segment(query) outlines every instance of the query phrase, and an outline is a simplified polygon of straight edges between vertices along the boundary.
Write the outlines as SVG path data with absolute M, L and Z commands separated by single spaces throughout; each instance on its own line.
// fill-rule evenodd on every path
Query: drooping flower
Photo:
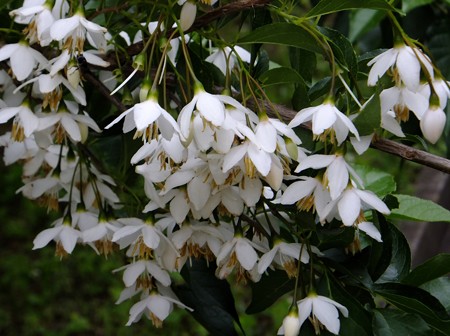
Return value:
M 317 106 L 301 109 L 289 123 L 289 127 L 295 127 L 307 121 L 312 120 L 312 130 L 314 135 L 319 136 L 324 133 L 327 129 L 332 128 L 334 131 L 339 146 L 345 139 L 350 131 L 355 137 L 359 139 L 359 134 L 356 128 L 348 117 L 337 109 L 333 102 L 329 101 L 326 101 L 322 104 Z
M 426 111 L 420 121 L 420 127 L 423 135 L 430 143 L 434 144 L 438 141 L 442 134 L 446 124 L 446 115 L 440 106 L 436 105 L 431 105 Z
M 310 292 L 307 297 L 297 302 L 300 325 L 302 325 L 307 318 L 311 316 L 313 325 L 317 334 L 319 334 L 321 325 L 325 326 L 327 330 L 334 334 L 339 334 L 340 326 L 338 309 L 344 317 L 348 317 L 348 311 L 346 307 L 324 296 L 318 295 L 314 292 Z
M 433 68 L 431 62 L 423 53 L 419 48 L 412 48 L 401 43 L 386 51 L 372 59 L 368 64 L 368 66 L 372 66 L 368 76 L 368 85 L 373 86 L 377 83 L 378 79 L 383 76 L 389 68 L 394 69 L 394 78 L 397 74 L 396 84 L 400 85 L 398 79 L 411 91 L 415 92 L 419 89 L 420 81 L 421 63 L 425 66 L 431 76 L 433 76 Z

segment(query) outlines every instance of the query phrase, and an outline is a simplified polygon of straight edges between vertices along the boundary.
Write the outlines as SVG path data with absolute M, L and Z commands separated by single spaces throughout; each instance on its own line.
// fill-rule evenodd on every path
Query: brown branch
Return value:
M 128 0 L 122 4 L 118 6 L 111 7 L 107 7 L 102 9 L 97 10 L 88 17 L 88 20 L 91 21 L 97 16 L 102 14 L 114 12 L 118 12 L 123 9 L 129 6 Z

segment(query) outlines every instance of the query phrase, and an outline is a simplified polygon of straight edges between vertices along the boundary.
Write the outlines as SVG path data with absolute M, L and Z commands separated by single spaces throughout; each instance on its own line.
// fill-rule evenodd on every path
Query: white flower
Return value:
M 381 106 L 382 115 L 387 112 L 384 111 L 394 110 L 396 115 L 396 119 L 403 121 L 407 121 L 409 117 L 409 111 L 411 110 L 416 116 L 420 120 L 425 112 L 429 104 L 427 99 L 423 95 L 418 92 L 414 92 L 403 86 L 399 87 L 395 86 L 388 89 L 383 90 L 380 94 Z
M 450 87 L 449 89 L 450 82 L 448 82 L 440 78 L 432 81 L 432 84 L 435 92 L 439 99 L 439 104 L 441 109 L 444 110 L 450 97 Z M 422 85 L 419 91 L 427 100 L 429 100 L 431 92 L 429 83 L 427 83 Z
M 274 201 L 272 203 L 289 204 L 299 203 L 297 205 L 299 209 L 308 211 L 312 208 L 316 211 L 320 218 L 321 217 L 326 205 L 330 202 L 331 198 L 329 193 L 322 183 L 320 179 L 306 176 L 300 176 L 298 181 L 291 183 L 284 191 L 281 197 Z
M 216 260 L 218 267 L 218 269 L 222 267 L 226 264 L 235 265 L 238 263 L 247 271 L 251 270 L 256 264 L 258 260 L 258 256 L 255 250 L 253 243 L 246 238 L 238 236 L 235 236 L 232 240 L 225 243 L 222 247 L 218 255 Z
M 167 287 L 171 285 L 171 280 L 168 272 L 160 267 L 155 261 L 151 260 L 146 260 L 142 259 L 132 263 L 119 268 L 114 271 L 119 271 L 125 269 L 123 276 L 123 281 L 126 287 L 136 286 L 136 282 L 141 275 L 145 278 L 149 276 L 159 281 L 162 285 Z
M 124 133 L 130 132 L 131 130 L 135 129 L 139 132 L 143 132 L 151 125 L 156 122 L 164 138 L 170 140 L 174 133 L 178 131 L 178 125 L 170 114 L 159 105 L 155 97 L 151 96 L 143 102 L 136 104 L 131 108 L 122 113 L 118 117 L 104 128 L 108 129 L 125 117 L 123 128 Z
M 243 62 L 250 63 L 251 59 L 251 54 L 246 50 L 238 46 L 234 46 L 232 50 L 230 47 L 218 48 L 204 60 L 213 64 L 220 69 L 223 74 L 226 75 L 227 68 L 229 71 L 234 68 L 238 56 Z
M 144 315 L 151 319 L 155 327 L 162 327 L 162 323 L 167 317 L 173 309 L 173 303 L 174 303 L 183 308 L 190 309 L 178 300 L 167 296 L 163 296 L 159 294 L 155 291 L 151 291 L 149 295 L 143 296 L 145 297 L 132 306 L 129 312 L 130 316 L 128 321 L 126 325 L 129 326 L 133 323 L 139 321 L 142 315 Z
M 23 141 L 23 135 L 28 138 L 34 132 L 39 128 L 39 118 L 33 113 L 29 107 L 28 103 L 24 102 L 21 106 L 15 107 L 7 107 L 0 110 L 0 124 L 5 123 L 13 117 L 15 117 L 13 129 L 13 137 L 18 141 Z
M 333 217 L 338 213 L 340 218 L 345 226 L 350 226 L 354 225 L 362 210 L 374 209 L 381 213 L 386 215 L 390 214 L 390 210 L 373 192 L 366 190 L 362 190 L 349 186 L 339 197 L 331 201 L 324 209 L 322 220 L 326 217 L 328 218 Z
M 47 46 L 51 41 L 49 30 L 55 19 L 48 2 L 42 1 L 42 4 L 34 4 L 29 1 L 25 1 L 24 6 L 10 12 L 10 16 L 15 16 L 14 21 L 18 23 L 24 23 L 28 24 L 27 33 L 27 37 L 31 45 L 37 42 L 42 46 Z
M 442 134 L 446 124 L 446 115 L 440 106 L 431 105 L 427 110 L 420 121 L 420 127 L 424 137 L 430 142 L 434 144 L 438 141 Z
M 298 310 L 293 312 L 289 312 L 289 313 L 283 320 L 282 325 L 279 329 L 277 333 L 277 335 L 291 336 L 298 336 L 301 326 L 298 314 Z
M 60 218 L 53 223 L 54 228 L 44 230 L 37 235 L 33 242 L 33 250 L 42 248 L 46 246 L 51 240 L 55 240 L 57 243 L 57 253 L 58 251 L 58 247 L 63 249 L 67 253 L 71 254 L 81 234 L 78 230 L 74 229 L 68 221 L 62 218 Z
M 269 251 L 262 255 L 258 263 L 258 272 L 261 274 L 265 272 L 269 266 L 273 263 L 279 268 L 284 269 L 290 277 L 295 277 L 297 274 L 297 261 L 300 255 L 301 259 L 301 262 L 305 264 L 309 262 L 309 255 L 305 246 L 302 246 L 302 244 L 296 243 L 288 243 L 281 241 L 275 241 L 273 248 Z
M 412 48 L 403 44 L 400 44 L 386 51 L 372 59 L 368 64 L 368 66 L 372 66 L 368 76 L 368 85 L 373 86 L 377 83 L 378 79 L 383 76 L 386 71 L 390 68 L 395 68 L 400 79 L 408 89 L 415 92 L 419 89 L 420 81 L 420 76 L 421 66 L 420 61 L 426 67 L 430 75 L 433 76 L 433 68 L 428 58 L 424 55 L 420 49 L 416 48 L 412 49 Z
M 300 325 L 302 325 L 307 318 L 311 315 L 312 317 L 312 322 L 316 332 L 319 333 L 320 329 L 319 323 L 325 326 L 326 329 L 332 333 L 337 335 L 339 333 L 340 325 L 338 309 L 344 317 L 348 317 L 348 310 L 342 305 L 326 297 L 317 294 L 313 292 L 310 292 L 307 297 L 297 302 Z
M 76 51 L 83 54 L 84 48 L 84 42 L 87 37 L 91 45 L 98 49 L 106 49 L 106 41 L 105 34 L 107 30 L 103 27 L 86 19 L 82 11 L 78 10 L 72 17 L 58 20 L 50 27 L 50 34 L 53 39 L 57 41 L 62 41 L 66 42 L 68 41 L 71 43 L 66 47 L 73 52 Z
M 0 62 L 10 58 L 10 64 L 12 71 L 17 79 L 17 80 L 22 81 L 28 77 L 32 72 L 35 67 L 39 64 L 46 64 L 48 61 L 41 53 L 34 49 L 29 46 L 27 42 L 23 41 L 17 43 L 4 45 L 0 50 Z
M 181 28 L 183 32 L 188 30 L 191 27 L 195 20 L 196 16 L 197 8 L 196 4 L 192 1 L 188 0 L 189 1 L 185 1 L 183 5 L 181 10 L 179 22 L 180 22 L 180 28 Z
M 334 103 L 327 101 L 320 105 L 303 109 L 299 111 L 289 124 L 289 127 L 295 127 L 307 121 L 312 120 L 312 128 L 313 134 L 317 136 L 322 134 L 326 129 L 333 128 L 339 146 L 346 138 L 349 131 L 354 134 L 355 137 L 359 139 L 358 131 L 349 118 L 337 109 Z
M 262 116 L 260 120 L 256 127 L 255 131 L 255 135 L 256 141 L 266 152 L 271 153 L 275 152 L 277 141 L 278 134 L 285 136 L 292 140 L 296 145 L 301 144 L 301 141 L 292 129 L 291 126 L 289 126 L 277 119 L 271 118 L 266 117 L 268 116 Z
M 300 162 L 295 171 L 297 173 L 308 168 L 317 169 L 327 167 L 324 177 L 325 184 L 328 186 L 330 193 L 331 199 L 334 200 L 342 193 L 349 183 L 349 176 L 352 176 L 357 183 L 362 186 L 363 184 L 361 179 L 350 165 L 345 160 L 341 154 L 329 155 L 315 154 L 308 157 Z

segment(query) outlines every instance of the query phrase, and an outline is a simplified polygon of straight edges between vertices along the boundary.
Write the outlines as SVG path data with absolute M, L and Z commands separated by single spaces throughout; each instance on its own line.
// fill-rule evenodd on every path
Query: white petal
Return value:
M 413 50 L 409 47 L 404 46 L 406 47 L 400 48 L 396 64 L 400 77 L 404 83 L 409 89 L 413 91 L 417 91 L 419 87 L 420 83 L 420 71 L 421 67 L 419 62 Z M 417 53 L 421 53 L 420 50 L 415 49 Z
M 382 242 L 381 234 L 374 224 L 370 222 L 362 222 L 358 224 L 358 229 L 364 232 L 369 236 L 375 240 L 379 242 Z
M 149 273 L 164 286 L 166 287 L 170 286 L 171 282 L 171 280 L 169 274 L 158 266 L 155 262 L 149 261 L 146 262 L 146 267 Z
M 351 189 L 346 191 L 342 194 L 342 198 L 338 202 L 338 208 L 339 214 L 345 226 L 352 226 L 356 220 L 361 210 L 361 204 L 360 199 L 356 193 Z
M 20 46 L 11 56 L 10 60 L 11 64 L 11 68 L 13 72 L 17 79 L 17 80 L 21 81 L 27 78 L 31 73 L 36 64 L 36 63 L 31 53 L 29 52 L 28 47 Z
M 306 159 L 302 160 L 295 170 L 296 173 L 309 168 L 316 169 L 318 169 L 329 166 L 336 158 L 336 156 L 334 155 L 328 155 L 317 154 L 309 156 Z
M 67 133 L 73 141 L 77 142 L 81 141 L 81 135 L 80 128 L 77 122 L 72 119 L 70 115 L 67 114 L 62 117 L 61 122 L 62 125 Z
M 373 86 L 377 83 L 379 78 L 383 76 L 386 71 L 394 64 L 397 58 L 398 53 L 398 49 L 392 48 L 377 56 L 368 63 L 369 66 L 373 64 L 368 76 L 368 85 Z
M 258 272 L 261 274 L 263 274 L 270 265 L 272 262 L 275 256 L 278 251 L 278 248 L 274 247 L 273 249 L 261 256 L 261 257 L 258 263 Z
M 152 249 L 156 249 L 159 245 L 160 241 L 160 237 L 155 228 L 148 225 L 145 225 L 142 229 L 143 239 L 146 246 Z
M 337 198 L 347 186 L 349 179 L 349 175 L 344 158 L 341 156 L 336 156 L 336 159 L 330 165 L 327 170 L 328 180 L 328 184 L 330 191 L 330 195 L 333 200 Z
M 225 111 L 224 104 L 215 96 L 206 92 L 202 92 L 198 94 L 198 100 L 196 106 L 198 110 L 206 120 L 210 121 L 213 125 L 218 126 L 222 125 L 225 118 Z
M 65 227 L 61 232 L 60 236 L 61 244 L 63 245 L 64 249 L 67 253 L 71 254 L 74 249 L 77 242 L 79 236 L 79 232 L 70 227 Z
M 185 219 L 190 209 L 188 202 L 187 204 L 186 194 L 183 192 L 178 192 L 176 196 L 174 197 L 170 203 L 170 212 L 171 214 L 174 218 L 177 223 L 182 223 Z
M 151 295 L 150 300 L 148 304 L 148 307 L 153 314 L 160 320 L 163 321 L 170 314 L 171 308 L 172 306 L 170 302 L 161 296 L 159 295 Z
M 369 191 L 365 190 L 354 189 L 357 194 L 362 201 L 370 206 L 379 212 L 386 215 L 390 214 L 390 210 L 389 209 L 383 201 L 378 198 L 375 194 Z
M 130 287 L 131 286 L 135 283 L 137 279 L 144 271 L 146 267 L 144 261 L 139 261 L 137 262 L 132 264 L 126 267 L 126 269 L 124 272 L 123 277 L 123 281 L 126 287 Z
M 277 132 L 275 128 L 271 124 L 269 121 L 261 121 L 257 126 L 255 132 L 256 140 L 258 145 L 262 147 L 262 149 L 269 153 L 273 153 L 276 148 Z
M 194 205 L 195 210 L 199 211 L 205 205 L 209 198 L 211 194 L 211 187 L 210 183 L 206 181 L 204 176 L 196 176 L 188 183 L 187 190 L 188 195 L 190 202 Z
M 60 233 L 63 227 L 62 226 L 58 226 L 58 227 L 47 229 L 41 232 L 37 235 L 33 241 L 33 250 L 45 247 L 52 240 Z
M 238 239 L 235 248 L 237 258 L 239 261 L 242 267 L 248 271 L 250 271 L 255 265 L 258 259 L 258 258 L 257 254 L 253 248 L 248 242 L 243 239 Z
M 302 325 L 306 319 L 310 316 L 312 309 L 312 299 L 308 297 L 306 297 L 306 298 L 299 301 L 298 302 L 298 310 L 300 325 Z
M 339 333 L 340 325 L 339 317 L 337 309 L 334 305 L 324 301 L 322 301 L 319 297 L 313 300 L 313 313 L 318 319 L 325 327 L 330 332 L 337 335 Z

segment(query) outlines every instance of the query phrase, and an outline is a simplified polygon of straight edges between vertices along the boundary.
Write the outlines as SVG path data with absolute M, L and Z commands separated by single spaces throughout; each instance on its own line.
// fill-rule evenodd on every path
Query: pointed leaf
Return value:
M 422 264 L 418 266 L 409 274 L 404 278 L 402 282 L 406 284 L 418 286 L 435 279 L 445 275 L 450 272 L 450 254 L 446 253 L 447 254 L 440 254 L 433 257 Z
M 413 196 L 396 194 L 395 193 L 394 197 L 396 197 L 399 203 L 399 207 L 396 209 L 392 209 L 391 214 L 388 218 L 406 220 L 430 222 L 450 222 L 450 211 L 435 203 L 431 201 L 418 198 Z
M 366 0 L 362 1 L 358 0 L 342 0 L 338 1 L 334 0 L 322 0 L 309 12 L 306 14 L 305 18 L 311 18 L 322 15 L 344 10 L 363 8 L 375 9 L 400 12 L 385 0 Z

